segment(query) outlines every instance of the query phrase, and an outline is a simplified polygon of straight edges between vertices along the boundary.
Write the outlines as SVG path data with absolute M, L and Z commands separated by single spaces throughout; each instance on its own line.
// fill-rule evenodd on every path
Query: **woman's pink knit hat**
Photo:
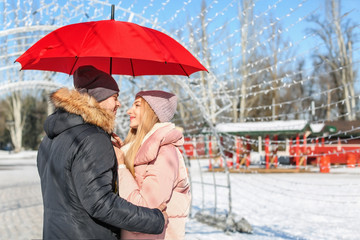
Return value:
M 141 91 L 136 94 L 136 97 L 141 97 L 148 103 L 155 113 L 161 122 L 169 122 L 173 117 L 176 111 L 177 105 L 177 96 L 172 93 L 167 92 L 158 90 L 152 90 L 148 91 Z

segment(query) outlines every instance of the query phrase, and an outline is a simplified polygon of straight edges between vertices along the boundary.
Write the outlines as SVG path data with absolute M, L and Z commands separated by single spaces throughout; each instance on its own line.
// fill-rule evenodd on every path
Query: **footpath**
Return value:
M 10 154 L 4 151 L 0 151 L 0 235 L 0 239 L 42 239 L 42 219 L 43 211 L 40 184 L 40 180 L 38 176 L 36 164 L 36 152 L 27 152 L 16 154 Z

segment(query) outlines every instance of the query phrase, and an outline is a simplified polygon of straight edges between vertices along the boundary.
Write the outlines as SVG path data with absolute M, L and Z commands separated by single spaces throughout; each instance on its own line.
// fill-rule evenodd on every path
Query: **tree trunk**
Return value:
M 248 59 L 249 61 L 247 51 L 249 42 L 248 39 L 248 33 L 252 31 L 250 31 L 250 23 L 252 19 L 253 7 L 253 0 L 244 0 L 242 3 L 242 12 L 240 9 L 238 14 L 241 22 L 241 53 L 242 51 L 241 58 L 241 75 L 242 79 L 240 93 L 240 107 L 239 118 L 240 122 L 245 122 L 246 96 L 246 92 L 248 77 L 249 72 L 247 67 Z M 238 93 L 238 90 L 235 91 Z
M 7 101 L 8 107 L 9 108 L 8 115 L 8 120 L 9 124 L 7 124 L 7 127 L 10 133 L 11 138 L 15 153 L 16 152 L 20 152 L 22 148 L 22 134 L 23 128 L 25 121 L 25 116 L 22 120 L 22 115 L 21 110 L 22 106 L 21 93 L 19 92 L 14 92 Z
M 215 115 L 216 109 L 216 104 L 214 95 L 213 91 L 213 87 L 214 77 L 207 75 L 208 76 L 207 81 L 206 81 L 204 72 L 201 72 L 201 76 L 203 88 L 203 100 L 205 104 L 204 104 L 206 109 L 209 113 L 212 123 L 216 123 L 216 119 Z M 201 24 L 201 31 L 202 35 L 201 38 L 203 54 L 206 67 L 208 70 L 211 65 L 210 56 L 208 45 L 208 40 L 207 35 L 208 37 L 206 26 L 206 2 L 203 0 L 201 10 L 201 18 L 200 16 Z M 208 98 L 210 102 L 209 101 L 210 109 L 205 102 Z
M 339 11 L 339 7 L 336 3 L 335 0 L 332 0 L 331 5 L 333 22 L 337 39 L 339 50 L 339 56 L 342 68 L 340 71 L 341 81 L 344 88 L 344 97 L 347 113 L 347 119 L 350 121 L 354 120 L 353 117 L 351 104 L 350 102 L 349 86 L 350 81 L 346 78 L 349 77 L 348 71 L 349 63 L 344 39 L 343 35 L 341 31 L 340 21 L 341 21 L 340 17 L 337 11 Z

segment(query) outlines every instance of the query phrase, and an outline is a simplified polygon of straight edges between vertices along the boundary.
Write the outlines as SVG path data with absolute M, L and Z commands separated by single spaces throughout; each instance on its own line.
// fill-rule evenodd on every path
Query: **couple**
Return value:
M 57 110 L 45 120 L 44 127 L 46 134 L 40 145 L 37 159 L 38 171 L 40 175 L 44 209 L 43 239 L 183 239 L 185 234 L 185 222 L 190 206 L 190 191 L 186 168 L 178 147 L 183 144 L 183 136 L 170 121 L 176 111 L 177 99 L 175 95 L 161 91 L 142 91 L 138 93 L 132 106 L 127 112 L 130 116 L 130 130 L 123 144 L 117 135 L 113 133 L 117 108 L 121 106 L 118 100 L 119 89 L 114 79 L 109 75 L 91 66 L 83 66 L 74 71 L 74 90 L 63 88 L 51 94 L 51 100 Z

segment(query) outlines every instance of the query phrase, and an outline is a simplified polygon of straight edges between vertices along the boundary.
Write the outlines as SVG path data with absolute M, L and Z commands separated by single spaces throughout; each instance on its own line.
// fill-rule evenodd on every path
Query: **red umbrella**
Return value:
M 180 44 L 172 38 L 162 32 L 132 23 L 112 20 L 103 20 L 73 24 L 62 27 L 48 34 L 37 42 L 16 60 L 22 65 L 22 69 L 43 70 L 53 71 L 66 73 L 71 75 L 79 67 L 85 65 L 92 65 L 101 70 L 113 74 L 137 76 L 146 75 L 184 75 L 188 76 L 197 71 L 207 71 L 205 67 L 187 50 Z

